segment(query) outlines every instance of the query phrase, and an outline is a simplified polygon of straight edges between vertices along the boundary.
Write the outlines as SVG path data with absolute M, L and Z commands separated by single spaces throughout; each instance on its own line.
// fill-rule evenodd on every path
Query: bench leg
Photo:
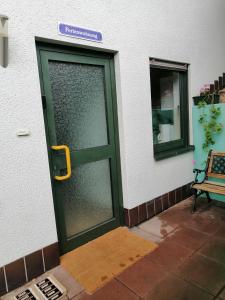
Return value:
M 208 192 L 206 192 L 207 200 L 208 198 L 208 203 L 212 202 L 212 198 L 211 200 L 210 196 Z
M 193 214 L 196 210 L 196 206 L 197 196 L 197 190 L 193 190 L 193 201 L 192 208 L 192 212 Z

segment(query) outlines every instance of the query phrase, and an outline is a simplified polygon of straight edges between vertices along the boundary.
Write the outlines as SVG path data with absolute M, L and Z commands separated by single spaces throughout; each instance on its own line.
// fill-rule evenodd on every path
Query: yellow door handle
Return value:
M 65 151 L 66 161 L 67 174 L 63 176 L 55 176 L 54 179 L 60 181 L 66 180 L 70 178 L 71 176 L 71 164 L 70 151 L 68 146 L 64 145 L 60 145 L 58 146 L 53 146 L 51 147 L 52 149 L 57 151 L 58 150 L 63 150 Z

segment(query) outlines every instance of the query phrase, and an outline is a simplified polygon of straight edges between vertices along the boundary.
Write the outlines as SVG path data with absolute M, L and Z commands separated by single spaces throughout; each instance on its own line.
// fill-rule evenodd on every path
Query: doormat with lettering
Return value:
M 84 287 L 89 294 L 93 293 L 127 268 L 143 257 L 157 248 L 157 244 L 146 240 L 129 231 L 126 227 L 120 227 L 68 253 L 61 257 L 61 265 Z

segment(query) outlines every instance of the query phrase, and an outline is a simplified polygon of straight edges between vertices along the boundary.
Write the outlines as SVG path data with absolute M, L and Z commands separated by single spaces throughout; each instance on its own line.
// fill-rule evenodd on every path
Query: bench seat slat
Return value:
M 224 186 L 225 188 L 225 183 L 222 182 L 212 181 L 205 180 L 204 183 L 216 185 L 220 186 Z
M 199 190 L 205 191 L 213 193 L 222 194 L 220 195 L 225 195 L 225 186 L 221 186 L 213 184 L 207 183 L 203 183 L 199 184 L 197 183 L 193 185 L 192 188 Z

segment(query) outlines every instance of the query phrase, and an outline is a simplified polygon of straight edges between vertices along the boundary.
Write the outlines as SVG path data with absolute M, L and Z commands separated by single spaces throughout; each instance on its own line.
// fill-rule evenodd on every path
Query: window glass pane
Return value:
M 180 139 L 181 137 L 180 114 L 180 97 L 179 76 L 179 72 L 170 70 L 161 69 L 157 69 L 151 68 L 151 88 L 152 110 L 153 136 L 154 144 L 158 144 Z

